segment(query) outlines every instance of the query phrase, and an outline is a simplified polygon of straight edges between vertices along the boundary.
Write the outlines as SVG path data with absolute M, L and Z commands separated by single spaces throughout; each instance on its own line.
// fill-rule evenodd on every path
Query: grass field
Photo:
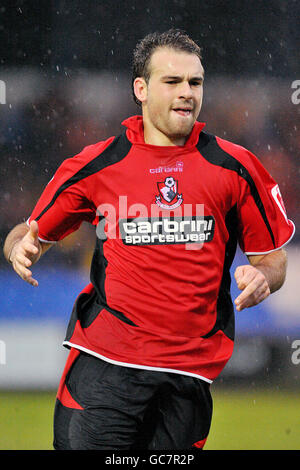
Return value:
M 282 393 L 277 393 L 273 391 L 235 392 L 226 390 L 213 392 L 214 402 L 214 412 L 211 430 L 205 450 L 300 450 L 300 394 Z M 53 411 L 55 392 L 40 393 L 36 392 L 0 392 L 0 450 L 52 450 L 52 433 Z
M 214 410 L 211 431 L 205 449 L 210 450 L 216 449 L 223 450 L 300 450 L 300 393 L 277 392 L 271 391 L 235 392 L 230 391 L 214 393 Z

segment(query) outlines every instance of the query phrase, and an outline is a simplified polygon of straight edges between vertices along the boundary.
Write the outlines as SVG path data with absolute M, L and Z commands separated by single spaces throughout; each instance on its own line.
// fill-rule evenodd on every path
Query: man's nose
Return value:
M 182 98 L 187 99 L 191 99 L 193 96 L 192 89 L 191 85 L 187 82 L 183 82 L 180 84 L 179 91 L 179 97 Z

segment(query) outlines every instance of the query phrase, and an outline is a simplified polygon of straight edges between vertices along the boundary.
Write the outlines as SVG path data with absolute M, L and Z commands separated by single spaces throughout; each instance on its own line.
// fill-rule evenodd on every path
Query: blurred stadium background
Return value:
M 5 101 L 0 104 L 0 148 L 1 156 L 0 233 L 2 245 L 9 230 L 19 222 L 26 220 L 42 190 L 62 160 L 77 153 L 85 146 L 121 132 L 121 120 L 132 114 L 141 114 L 131 98 L 130 83 L 131 52 L 137 40 L 152 31 L 178 27 L 187 31 L 203 48 L 203 61 L 206 72 L 204 103 L 199 120 L 206 122 L 208 131 L 245 146 L 257 155 L 279 184 L 289 215 L 296 225 L 296 234 L 288 247 L 289 265 L 286 285 L 262 304 L 236 315 L 236 347 L 231 361 L 212 387 L 215 403 L 212 429 L 206 449 L 300 449 L 300 356 L 295 349 L 300 342 L 299 276 L 300 272 L 299 195 L 300 105 L 292 102 L 292 83 L 300 78 L 299 53 L 299 32 L 300 2 L 288 0 L 256 1 L 254 9 L 250 2 L 234 1 L 159 0 L 116 2 L 89 0 L 39 2 L 25 1 L 2 1 L 0 5 L 0 78 L 6 87 Z M 52 417 L 55 394 L 67 352 L 61 345 L 74 300 L 89 278 L 89 265 L 96 237 L 90 227 L 83 225 L 80 230 L 49 251 L 33 270 L 41 286 L 35 289 L 26 284 L 14 274 L 0 253 L 0 449 L 52 449 Z M 238 251 L 234 266 L 243 261 L 243 255 Z M 233 296 L 238 295 L 233 281 Z

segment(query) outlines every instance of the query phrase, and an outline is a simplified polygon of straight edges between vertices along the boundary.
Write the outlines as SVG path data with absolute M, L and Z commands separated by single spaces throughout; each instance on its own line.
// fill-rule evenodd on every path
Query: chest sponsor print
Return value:
M 184 216 L 186 217 L 159 218 L 161 217 L 135 218 L 122 219 L 119 221 L 121 237 L 124 244 L 129 246 L 146 245 L 160 245 L 183 244 L 210 242 L 214 238 L 215 220 L 213 216 Z

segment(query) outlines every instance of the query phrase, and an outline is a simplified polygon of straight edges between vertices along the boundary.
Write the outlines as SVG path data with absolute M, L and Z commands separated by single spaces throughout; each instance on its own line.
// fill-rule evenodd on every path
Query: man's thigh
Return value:
M 195 448 L 202 449 L 208 436 L 210 428 L 212 416 L 212 401 L 209 384 L 205 382 L 191 377 L 175 374 L 168 374 L 168 381 L 161 389 L 156 401 L 156 406 L 151 412 L 147 411 L 139 438 L 141 445 L 147 441 L 147 449 L 151 450 L 174 449 L 190 449 Z
M 67 393 L 59 393 L 55 408 L 54 423 L 54 449 L 79 449 L 117 450 L 140 449 L 158 450 L 165 449 L 189 449 L 193 447 L 202 448 L 209 432 L 212 413 L 212 401 L 208 384 L 197 379 L 179 374 L 151 371 L 114 365 L 81 352 L 75 359 L 62 384 Z
M 138 435 L 147 405 L 155 391 L 155 387 L 148 378 L 147 371 L 140 370 L 118 366 L 111 364 L 84 353 L 80 353 L 66 376 L 65 383 L 68 395 L 72 399 L 67 402 L 57 399 L 54 417 L 54 449 L 99 450 L 124 450 L 133 448 Z

